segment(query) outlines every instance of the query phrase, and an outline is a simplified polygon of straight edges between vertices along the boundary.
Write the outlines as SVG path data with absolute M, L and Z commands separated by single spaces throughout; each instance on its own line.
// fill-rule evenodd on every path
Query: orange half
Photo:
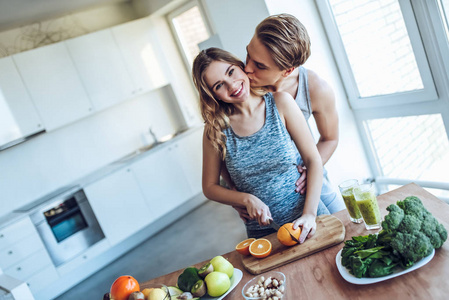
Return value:
M 249 248 L 250 244 L 257 239 L 254 238 L 250 238 L 245 240 L 236 245 L 235 250 L 239 253 L 246 256 L 250 255 Z
M 258 239 L 252 242 L 249 247 L 249 251 L 251 255 L 257 258 L 262 258 L 266 257 L 270 254 L 272 249 L 272 245 L 270 241 L 262 238 L 263 239 Z

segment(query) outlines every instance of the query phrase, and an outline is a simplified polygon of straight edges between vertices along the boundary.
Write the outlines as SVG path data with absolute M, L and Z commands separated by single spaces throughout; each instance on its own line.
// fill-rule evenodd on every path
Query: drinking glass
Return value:
M 361 223 L 363 220 L 361 213 L 358 207 L 354 196 L 353 189 L 358 186 L 358 181 L 355 179 L 351 179 L 343 182 L 339 185 L 339 189 L 350 217 L 350 220 L 354 223 Z
M 360 185 L 354 188 L 354 194 L 356 201 L 358 207 L 363 217 L 364 222 L 367 230 L 375 229 L 379 229 L 381 226 L 381 215 L 376 196 L 375 196 L 373 184 L 369 183 Z

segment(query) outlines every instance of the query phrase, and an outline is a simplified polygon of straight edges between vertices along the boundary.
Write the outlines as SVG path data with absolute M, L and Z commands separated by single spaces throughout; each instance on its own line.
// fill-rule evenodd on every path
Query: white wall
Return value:
M 362 145 L 362 144 L 348 100 L 330 47 L 316 6 L 314 0 L 284 0 L 280 1 L 274 0 L 265 0 L 270 15 L 282 13 L 288 13 L 297 17 L 306 27 L 311 38 L 312 54 L 304 66 L 314 71 L 331 85 L 334 90 L 339 118 L 340 141 L 336 151 L 326 165 L 330 179 L 334 186 L 345 180 L 354 178 L 360 180 L 372 176 Z M 315 137 L 319 136 L 312 118 L 310 119 L 311 126 Z
M 205 9 L 214 31 L 220 38 L 223 48 L 237 56 L 244 61 L 246 57 L 246 45 L 250 40 L 258 23 L 268 16 L 268 10 L 263 0 L 229 0 L 225 1 L 219 0 L 203 0 Z

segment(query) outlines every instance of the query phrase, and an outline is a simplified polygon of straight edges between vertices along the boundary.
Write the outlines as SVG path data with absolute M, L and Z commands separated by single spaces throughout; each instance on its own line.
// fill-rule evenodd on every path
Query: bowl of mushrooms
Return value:
M 245 300 L 278 300 L 283 299 L 284 295 L 286 291 L 286 278 L 284 274 L 280 272 L 274 271 L 269 271 L 252 279 L 246 283 L 242 290 L 242 294 Z

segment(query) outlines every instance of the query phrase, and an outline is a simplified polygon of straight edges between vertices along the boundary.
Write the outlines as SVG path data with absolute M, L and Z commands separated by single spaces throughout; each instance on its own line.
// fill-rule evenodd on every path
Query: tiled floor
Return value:
M 246 233 L 243 223 L 239 218 L 237 213 L 231 207 L 210 201 L 208 201 L 152 237 L 114 262 L 60 296 L 57 300 L 101 299 L 116 278 L 122 275 L 131 275 L 141 282 L 163 275 L 227 252 L 232 251 L 237 243 L 246 238 Z

